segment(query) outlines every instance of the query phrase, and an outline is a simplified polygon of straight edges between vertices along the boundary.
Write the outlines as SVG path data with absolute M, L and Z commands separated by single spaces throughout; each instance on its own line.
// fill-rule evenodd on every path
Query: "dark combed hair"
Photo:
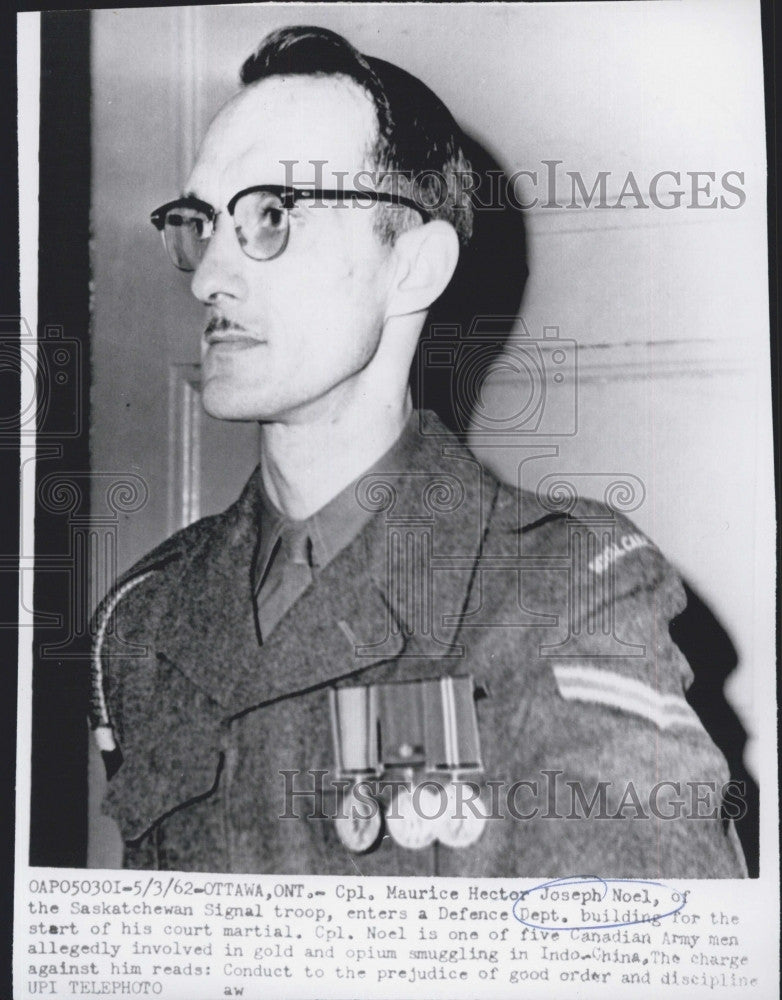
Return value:
M 372 98 L 377 118 L 377 133 L 367 153 L 367 168 L 378 173 L 377 190 L 390 190 L 413 199 L 434 218 L 446 220 L 453 225 L 463 245 L 468 245 L 473 232 L 473 207 L 465 180 L 472 169 L 464 151 L 464 140 L 461 130 L 444 104 L 425 84 L 407 72 L 383 60 L 361 54 L 343 37 L 325 28 L 308 26 L 293 26 L 280 29 L 266 36 L 255 53 L 246 60 L 241 69 L 240 81 L 245 87 L 268 77 L 284 75 L 343 76 L 358 84 Z M 392 243 L 398 234 L 421 220 L 412 209 L 380 204 L 378 214 L 378 230 L 382 239 Z

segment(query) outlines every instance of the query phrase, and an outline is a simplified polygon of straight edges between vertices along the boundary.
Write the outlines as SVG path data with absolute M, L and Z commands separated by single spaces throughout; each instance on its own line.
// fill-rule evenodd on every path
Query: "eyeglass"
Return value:
M 410 199 L 387 192 L 324 189 L 304 189 L 275 185 L 260 185 L 243 189 L 232 197 L 227 205 L 227 212 L 232 217 L 237 238 L 244 253 L 253 260 L 268 262 L 283 253 L 289 240 L 289 211 L 300 201 L 359 199 L 372 203 L 389 203 L 409 208 L 418 212 L 426 223 L 431 215 Z M 193 196 L 186 196 L 158 207 L 151 215 L 151 221 L 161 233 L 168 255 L 177 269 L 194 272 L 204 255 L 220 214 L 208 203 Z

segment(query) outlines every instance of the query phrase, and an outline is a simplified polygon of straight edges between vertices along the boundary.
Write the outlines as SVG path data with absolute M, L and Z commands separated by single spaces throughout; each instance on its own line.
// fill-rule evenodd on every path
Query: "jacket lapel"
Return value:
M 400 631 L 391 629 L 392 618 L 383 593 L 372 579 L 365 532 L 361 532 L 319 575 L 315 582 L 289 610 L 263 645 L 259 645 L 252 588 L 252 566 L 259 543 L 257 469 L 238 501 L 188 554 L 171 568 L 173 598 L 156 636 L 156 649 L 229 714 L 305 691 L 399 654 L 405 643 Z M 368 651 L 382 634 L 386 641 Z
M 464 651 L 455 639 L 467 601 L 488 518 L 496 498 L 496 483 L 433 415 L 422 415 L 421 433 L 412 433 L 393 467 L 368 474 L 356 483 L 358 499 L 374 513 L 356 538 L 332 560 L 278 624 L 264 645 L 258 645 L 251 577 L 258 540 L 258 468 L 235 505 L 202 538 L 185 560 L 170 567 L 177 576 L 176 594 L 158 637 L 158 649 L 231 716 L 262 704 L 356 676 L 381 663 L 396 660 L 399 674 L 457 673 Z
M 370 495 L 383 493 L 389 498 L 368 527 L 369 547 L 373 576 L 382 592 L 406 644 L 394 676 L 429 676 L 457 672 L 466 653 L 458 635 L 467 607 L 488 521 L 496 499 L 497 485 L 466 448 L 462 447 L 432 414 L 423 415 L 423 435 L 419 436 L 406 466 L 386 473 L 372 473 L 358 484 Z

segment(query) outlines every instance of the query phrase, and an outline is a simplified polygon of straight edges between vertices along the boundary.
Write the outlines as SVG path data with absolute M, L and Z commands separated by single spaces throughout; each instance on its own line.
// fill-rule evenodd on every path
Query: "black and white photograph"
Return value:
M 675 2 L 472 4 L 273 4 L 54 11 L 19 15 L 21 316 L 3 323 L 22 343 L 20 621 L 16 995 L 324 997 L 627 995 L 776 996 L 776 576 L 762 11 L 756 2 Z

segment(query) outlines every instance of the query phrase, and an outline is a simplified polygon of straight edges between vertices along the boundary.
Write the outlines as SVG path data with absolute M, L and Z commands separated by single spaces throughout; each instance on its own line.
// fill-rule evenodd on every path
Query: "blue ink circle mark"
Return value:
M 646 923 L 652 923 L 674 915 L 683 909 L 687 901 L 687 894 L 671 888 L 658 881 L 611 878 L 605 879 L 595 875 L 577 875 L 547 881 L 524 892 L 514 901 L 512 911 L 514 918 L 526 926 L 535 929 L 549 931 L 559 930 L 564 931 L 612 929 Z M 584 925 L 569 924 L 566 917 L 560 918 L 565 926 L 531 921 L 520 916 L 518 910 L 520 904 L 527 901 L 531 894 L 556 887 L 591 885 L 598 883 L 602 888 L 601 901 L 605 899 L 609 884 L 617 883 L 626 885 L 649 886 L 670 891 L 672 902 L 680 904 L 663 913 L 655 913 L 634 920 Z

